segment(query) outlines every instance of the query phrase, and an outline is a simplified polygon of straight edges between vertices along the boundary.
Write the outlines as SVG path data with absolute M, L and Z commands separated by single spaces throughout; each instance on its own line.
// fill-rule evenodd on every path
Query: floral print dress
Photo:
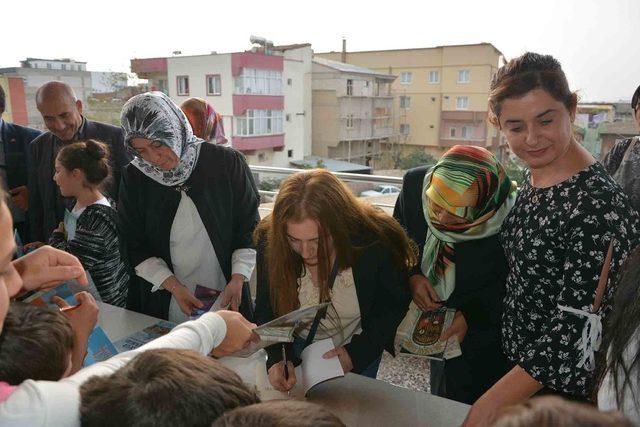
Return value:
M 529 172 L 515 205 L 502 226 L 501 239 L 508 261 L 510 270 L 507 280 L 502 329 L 504 354 L 544 386 L 559 392 L 585 398 L 590 394 L 594 385 L 593 355 L 589 361 L 584 341 L 596 326 L 589 324 L 591 316 L 604 326 L 611 310 L 618 274 L 625 258 L 637 243 L 640 226 L 638 216 L 631 206 L 627 197 L 599 163 L 595 163 L 562 183 L 546 188 L 531 187 Z M 606 288 L 602 302 L 595 316 L 591 315 L 597 285 L 611 241 L 613 241 L 613 254 Z M 593 343 L 594 350 L 598 350 L 599 344 Z

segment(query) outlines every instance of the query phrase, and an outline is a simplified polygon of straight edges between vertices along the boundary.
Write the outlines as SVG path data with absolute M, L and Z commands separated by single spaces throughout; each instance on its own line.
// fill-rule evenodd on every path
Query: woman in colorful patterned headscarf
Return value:
M 255 251 L 252 247 L 252 234 L 259 220 L 258 209 L 259 199 L 253 177 L 243 156 L 231 148 L 206 143 L 194 135 L 185 114 L 169 97 L 159 91 L 134 96 L 125 104 L 121 116 L 126 145 L 136 158 L 123 171 L 119 195 L 118 212 L 129 260 L 135 269 L 136 283 L 129 289 L 130 303 L 137 311 L 176 322 L 186 321 L 204 307 L 197 295 L 218 291 L 221 304 L 234 310 L 253 309 L 248 303 L 247 282 L 255 265 Z
M 455 289 L 455 247 L 457 243 L 486 238 L 497 234 L 504 219 L 515 201 L 515 185 L 506 174 L 502 166 L 489 151 L 483 148 L 471 146 L 455 146 L 444 155 L 424 180 L 422 206 L 429 230 L 426 239 L 421 266 L 422 271 L 429 280 L 442 301 L 447 300 Z
M 218 144 L 227 144 L 227 139 L 224 130 L 222 117 L 219 113 L 215 111 L 212 105 L 203 99 L 194 97 L 188 99 L 179 106 L 185 114 L 190 123 L 194 133 L 198 137 L 206 141 L 213 141 Z
M 472 403 L 502 375 L 508 367 L 500 346 L 500 320 L 507 270 L 507 265 L 498 237 L 499 230 L 516 197 L 516 187 L 492 153 L 481 147 L 455 146 L 443 155 L 434 168 L 422 167 L 408 171 L 393 214 L 420 248 L 422 262 L 409 274 L 414 303 L 410 309 L 426 311 L 444 308 L 456 310 L 453 324 L 443 335 L 443 339 L 457 339 L 461 342 L 462 355 L 442 363 L 431 363 L 431 393 L 468 403 Z

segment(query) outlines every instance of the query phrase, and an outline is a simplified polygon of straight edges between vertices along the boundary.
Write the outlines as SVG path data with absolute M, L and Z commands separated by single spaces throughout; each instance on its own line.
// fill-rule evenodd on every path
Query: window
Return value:
M 410 109 L 411 99 L 411 97 L 407 96 L 400 96 L 400 108 L 403 109 Z
M 456 109 L 461 110 L 465 110 L 469 108 L 469 101 L 468 97 L 464 96 L 460 97 L 457 97 L 456 104 Z
M 348 129 L 352 129 L 354 126 L 354 115 L 352 114 L 348 114 L 346 120 L 346 126 Z
M 287 80 L 287 85 L 291 86 L 292 84 L 292 79 L 290 78 L 288 79 Z
M 38 68 L 38 63 L 33 63 L 33 68 Z
M 439 83 L 439 71 L 435 70 L 434 71 L 430 71 L 428 77 L 428 83 L 431 84 L 435 84 Z
M 189 80 L 188 76 L 177 76 L 177 92 L 178 96 L 188 96 L 189 94 Z
M 292 158 L 293 156 L 293 152 L 295 151 L 291 150 L 288 150 L 287 152 L 288 158 Z
M 289 122 L 291 121 L 291 114 L 286 114 L 286 121 Z
M 400 124 L 400 133 L 403 135 L 409 135 L 410 133 L 410 125 L 408 124 Z
M 467 127 L 466 126 L 462 126 L 461 131 L 461 138 L 466 139 L 468 139 L 470 133 Z
M 402 72 L 401 75 L 401 84 L 407 85 L 412 83 L 412 72 Z
M 451 127 L 450 130 L 450 138 L 455 138 L 456 136 L 456 129 L 455 127 Z
M 369 87 L 369 81 L 365 81 L 364 83 L 364 87 L 367 88 Z
M 266 156 L 265 153 L 259 153 L 258 156 L 258 160 L 259 162 L 263 162 L 266 160 Z
M 217 96 L 221 95 L 221 79 L 220 75 L 207 75 L 206 78 L 207 91 L 207 95 L 212 96 Z
M 271 70 L 264 70 L 249 68 L 243 68 L 239 76 L 236 77 L 235 82 L 235 93 L 238 94 L 276 95 L 282 95 L 282 75 L 281 71 Z
M 243 136 L 251 136 L 277 134 L 283 133 L 283 112 L 280 110 L 246 110 L 245 116 L 235 116 L 236 122 L 236 135 Z
M 348 79 L 347 81 L 347 85 L 346 89 L 347 93 L 347 96 L 352 96 L 353 94 L 353 81 L 352 79 Z
M 61 64 L 61 68 L 62 70 L 66 70 L 67 69 L 66 64 Z
M 469 83 L 470 81 L 470 70 L 459 70 L 458 73 L 458 83 Z
M 52 69 L 52 64 L 51 63 L 47 63 L 47 69 Z

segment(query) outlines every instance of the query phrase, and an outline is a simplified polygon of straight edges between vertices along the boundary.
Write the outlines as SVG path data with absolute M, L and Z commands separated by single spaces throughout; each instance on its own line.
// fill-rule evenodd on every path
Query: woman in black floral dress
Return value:
M 510 271 L 507 279 L 502 328 L 503 350 L 515 367 L 474 404 L 465 423 L 466 427 L 487 425 L 500 408 L 521 402 L 536 393 L 556 393 L 577 399 L 587 399 L 594 386 L 594 360 L 600 344 L 602 327 L 610 311 L 619 269 L 626 256 L 636 244 L 638 236 L 638 217 L 620 188 L 594 158 L 574 138 L 572 128 L 578 97 L 569 90 L 568 83 L 559 63 L 552 57 L 527 52 L 501 68 L 492 81 L 490 99 L 490 121 L 503 132 L 513 153 L 527 164 L 528 170 L 516 203 L 503 224 L 501 236 Z M 600 280 L 607 286 L 597 292 Z M 610 270 L 603 269 L 610 257 Z

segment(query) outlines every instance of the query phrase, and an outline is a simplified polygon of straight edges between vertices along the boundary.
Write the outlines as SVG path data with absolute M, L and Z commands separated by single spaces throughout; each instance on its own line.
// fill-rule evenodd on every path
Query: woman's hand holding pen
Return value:
M 295 386 L 296 382 L 295 368 L 291 361 L 287 361 L 286 365 L 287 367 L 288 379 L 285 378 L 285 371 L 284 367 L 285 365 L 284 360 L 275 364 L 269 368 L 268 373 L 269 382 L 277 391 L 288 392 Z

